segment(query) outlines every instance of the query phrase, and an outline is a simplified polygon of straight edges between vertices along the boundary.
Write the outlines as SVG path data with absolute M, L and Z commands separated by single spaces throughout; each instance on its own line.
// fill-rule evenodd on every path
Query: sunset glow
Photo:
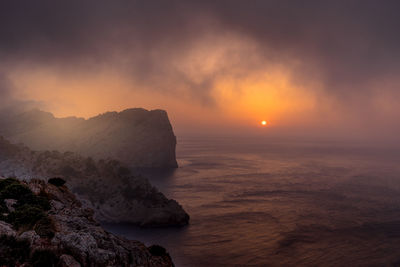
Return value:
M 83 265 L 116 267 L 129 265 L 156 266 L 398 266 L 400 262 L 400 178 L 400 37 L 400 1 L 392 0 L 307 1 L 263 0 L 174 1 L 91 0 L 37 1 L 0 1 L 0 232 L 4 232 L 0 246 L 0 266 L 77 266 Z
M 12 104 L 11 100 L 27 102 L 61 117 L 70 116 L 91 117 L 108 110 L 121 110 L 133 107 L 166 110 L 177 132 L 214 133 L 258 133 L 253 124 L 267 117 L 268 130 L 261 134 L 283 131 L 288 134 L 301 134 L 306 133 L 336 137 L 341 136 L 382 134 L 378 129 L 384 128 L 395 137 L 400 130 L 396 121 L 399 109 L 397 104 L 400 98 L 397 88 L 398 80 L 390 69 L 378 68 L 376 74 L 369 70 L 369 66 L 396 66 L 393 62 L 366 65 L 361 59 L 369 58 L 368 49 L 359 49 L 359 55 L 347 54 L 350 50 L 336 48 L 332 51 L 325 46 L 326 42 L 312 32 L 321 32 L 316 24 L 305 24 L 300 18 L 296 25 L 301 33 L 307 33 L 299 43 L 293 42 L 290 25 L 277 19 L 275 27 L 257 28 L 261 25 L 252 21 L 248 24 L 239 19 L 238 24 L 224 16 L 214 17 L 220 11 L 200 13 L 183 18 L 185 27 L 176 29 L 177 17 L 173 16 L 158 24 L 155 17 L 144 23 L 116 8 L 121 19 L 111 18 L 104 31 L 98 31 L 102 25 L 93 28 L 90 19 L 92 14 L 82 17 L 84 29 L 92 34 L 83 36 L 77 29 L 81 26 L 72 27 L 68 38 L 64 35 L 37 37 L 47 33 L 58 33 L 53 28 L 43 31 L 22 33 L 17 36 L 29 35 L 30 41 L 5 38 L 19 43 L 6 46 L 19 48 L 12 52 L 5 52 L 1 70 L 0 85 L 4 87 L 0 93 L 1 101 Z M 359 36 L 341 32 L 343 27 L 333 28 L 333 39 L 360 42 L 340 35 Z M 388 51 L 378 47 L 383 43 L 377 42 L 377 51 Z M 391 61 L 392 56 L 383 56 L 382 60 Z M 126 19 L 136 23 L 119 24 Z M 106 21 L 93 17 L 100 24 Z M 71 25 L 58 25 L 63 29 Z M 280 26 L 286 31 L 276 31 Z M 142 14 L 138 13 L 136 18 L 141 18 Z

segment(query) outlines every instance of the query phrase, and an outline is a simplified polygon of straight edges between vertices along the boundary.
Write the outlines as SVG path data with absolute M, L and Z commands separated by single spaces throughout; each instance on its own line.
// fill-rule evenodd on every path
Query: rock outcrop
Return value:
M 54 177 L 60 177 L 66 181 L 69 188 L 78 196 L 85 206 L 94 210 L 96 219 L 103 222 L 126 222 L 144 226 L 171 226 L 188 224 L 189 216 L 175 200 L 168 199 L 144 178 L 132 175 L 129 169 L 123 166 L 120 162 L 113 160 L 96 160 L 84 157 L 71 152 L 62 153 L 55 151 L 33 151 L 23 145 L 15 145 L 0 137 L 0 175 L 4 177 L 17 177 L 28 180 L 35 178 L 48 179 Z
M 147 247 L 139 241 L 128 240 L 114 235 L 104 230 L 93 218 L 93 211 L 82 206 L 78 199 L 70 192 L 66 186 L 56 186 L 37 179 L 26 182 L 21 182 L 15 179 L 0 179 L 0 205 L 3 209 L 0 219 L 0 266 L 67 266 L 71 267 L 90 266 L 173 266 L 171 258 L 162 247 L 156 246 Z M 4 209 L 4 196 L 15 198 L 14 211 Z
M 98 159 L 115 159 L 130 167 L 143 168 L 177 168 L 177 163 L 175 154 L 176 138 L 166 112 L 162 110 L 154 110 L 148 111 L 144 109 L 136 108 L 125 110 L 121 112 L 108 112 L 86 120 L 81 118 L 72 117 L 64 118 L 56 118 L 50 113 L 38 110 L 37 109 L 23 112 L 0 112 L 0 134 L 13 143 L 23 143 L 34 150 L 55 150 L 63 152 L 70 151 L 75 152 L 81 155 Z

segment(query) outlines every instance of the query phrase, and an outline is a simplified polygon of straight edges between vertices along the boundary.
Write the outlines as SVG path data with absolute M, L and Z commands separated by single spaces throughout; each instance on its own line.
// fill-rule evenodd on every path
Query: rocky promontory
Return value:
M 35 109 L 27 111 L 12 111 L 4 110 L 0 112 L 0 134 L 13 143 L 23 143 L 34 150 L 56 150 L 62 152 L 72 151 L 84 156 L 91 157 L 95 159 L 115 159 L 130 167 L 141 168 L 177 168 L 177 163 L 175 154 L 176 144 L 176 139 L 166 111 L 160 110 L 153 110 L 149 111 L 139 108 L 125 110 L 121 112 L 108 112 L 89 119 L 73 117 L 63 118 L 56 118 L 50 113 Z
M 172 260 L 164 248 L 156 245 L 148 247 L 138 241 L 133 241 L 118 237 L 104 230 L 93 218 L 93 211 L 84 207 L 76 197 L 68 189 L 63 183 L 63 179 L 52 179 L 48 183 L 42 180 L 34 179 L 28 182 L 22 182 L 14 178 L 0 179 L 0 266 L 65 266 L 74 267 L 87 266 L 173 266 Z
M 129 169 L 116 160 L 99 160 L 88 157 L 84 157 L 71 152 L 45 151 L 34 151 L 23 145 L 15 145 L 0 137 L 0 175 L 4 177 L 18 177 L 22 179 L 29 180 L 36 178 L 47 179 L 54 177 L 60 177 L 67 181 L 67 185 L 79 198 L 85 206 L 94 210 L 94 217 L 101 222 L 125 222 L 143 226 L 172 226 L 188 224 L 189 216 L 175 200 L 168 199 L 144 178 L 132 175 Z

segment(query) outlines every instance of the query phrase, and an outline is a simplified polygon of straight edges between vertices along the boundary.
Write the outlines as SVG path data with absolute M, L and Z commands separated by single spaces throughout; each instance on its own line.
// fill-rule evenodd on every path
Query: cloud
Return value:
M 7 62 L 22 62 L 31 61 L 46 64 L 65 65 L 111 63 L 120 55 L 125 56 L 128 69 L 135 75 L 148 79 L 155 74 L 162 74 L 168 66 L 168 60 L 188 52 L 197 42 L 212 35 L 217 36 L 232 32 L 251 39 L 260 45 L 259 56 L 266 60 L 280 61 L 289 58 L 297 58 L 301 63 L 300 69 L 308 75 L 317 72 L 335 91 L 355 82 L 362 84 L 379 76 L 397 73 L 400 66 L 399 37 L 396 33 L 400 23 L 397 18 L 400 5 L 397 1 L 387 1 L 380 3 L 373 1 L 349 1 L 343 2 L 307 1 L 303 3 L 288 1 L 254 1 L 250 3 L 243 1 L 120 1 L 78 1 L 74 0 L 57 3 L 53 1 L 10 1 L 1 3 L 0 20 L 0 57 Z
M 1 3 L 0 49 L 3 58 L 51 61 L 58 63 L 60 59 L 74 62 L 87 60 L 91 62 L 106 61 L 119 51 L 125 54 L 131 50 L 132 63 L 141 64 L 146 71 L 155 67 L 153 62 L 148 60 L 155 51 L 159 51 L 162 55 L 184 52 L 197 42 L 210 33 L 218 35 L 228 32 L 236 32 L 252 38 L 265 48 L 264 55 L 277 60 L 283 57 L 296 57 L 306 61 L 305 64 L 325 69 L 327 78 L 335 81 L 340 77 L 345 80 L 363 79 L 365 73 L 380 74 L 398 68 L 400 53 L 398 47 L 400 39 L 396 33 L 399 23 L 397 16 L 400 6 L 399 1 L 387 1 L 380 3 L 373 1 L 356 1 L 336 2 L 310 1 L 295 3 L 291 1 L 253 1 L 249 3 L 242 1 L 156 1 L 149 2 L 137 1 L 78 1 L 74 0 L 57 3 L 50 1 L 14 1 Z
M 7 103 L 7 101 L 9 101 L 11 97 L 11 86 L 7 78 L 3 75 L 2 75 L 0 71 L 0 104 L 3 105 Z
M 343 116 L 355 117 L 351 120 L 367 120 L 377 114 L 392 96 L 397 100 L 398 90 L 396 81 L 400 68 L 400 38 L 398 34 L 400 5 L 399 1 L 319 1 L 315 0 L 296 2 L 286 0 L 272 1 L 255 0 L 251 1 L 129 1 L 117 0 L 80 1 L 76 0 L 57 2 L 46 0 L 33 1 L 3 1 L 0 5 L 0 56 L 1 71 L 6 76 L 21 68 L 27 71 L 46 69 L 69 79 L 78 79 L 81 73 L 111 71 L 130 81 L 134 90 L 150 90 L 179 97 L 185 95 L 202 104 L 211 106 L 215 104 L 213 96 L 216 84 L 224 77 L 244 78 L 255 73 L 264 73 L 276 68 L 283 68 L 290 73 L 292 83 L 306 88 L 318 94 L 320 109 L 339 113 Z M 384 116 L 391 117 L 400 111 L 392 107 L 390 115 L 386 112 Z

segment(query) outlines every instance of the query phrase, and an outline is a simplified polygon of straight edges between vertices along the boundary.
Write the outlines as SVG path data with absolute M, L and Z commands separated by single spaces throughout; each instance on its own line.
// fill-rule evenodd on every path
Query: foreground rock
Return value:
M 4 177 L 17 177 L 28 180 L 36 178 L 48 179 L 54 177 L 61 177 L 66 180 L 69 188 L 78 196 L 85 206 L 94 210 L 96 219 L 103 222 L 126 222 L 144 226 L 171 226 L 188 224 L 189 216 L 175 200 L 168 199 L 144 178 L 132 176 L 131 172 L 117 161 L 111 160 L 94 160 L 90 158 L 86 158 L 70 152 L 62 153 L 55 151 L 33 151 L 22 145 L 14 145 L 0 137 L 0 174 Z
M 56 186 L 40 180 L 33 180 L 28 183 L 22 183 L 14 179 L 0 180 L 0 206 L 4 208 L 4 196 L 16 198 L 15 211 L 4 210 L 0 219 L 0 266 L 18 266 L 22 264 L 26 266 L 133 266 L 173 266 L 172 260 L 162 247 L 156 246 L 148 248 L 140 242 L 123 239 L 105 231 L 92 217 L 93 211 L 89 209 L 85 209 L 66 186 Z
M 100 159 L 113 158 L 131 167 L 146 168 L 176 168 L 177 164 L 175 155 L 176 139 L 166 112 L 162 110 L 155 110 L 149 111 L 137 108 L 125 110 L 121 112 L 108 112 L 86 120 L 81 118 L 72 117 L 66 118 L 56 118 L 50 113 L 38 110 L 34 110 L 22 112 L 14 112 L 4 111 L 0 112 L 0 135 L 5 137 L 13 143 L 23 143 L 35 150 L 43 150 L 72 151 L 84 156 Z

